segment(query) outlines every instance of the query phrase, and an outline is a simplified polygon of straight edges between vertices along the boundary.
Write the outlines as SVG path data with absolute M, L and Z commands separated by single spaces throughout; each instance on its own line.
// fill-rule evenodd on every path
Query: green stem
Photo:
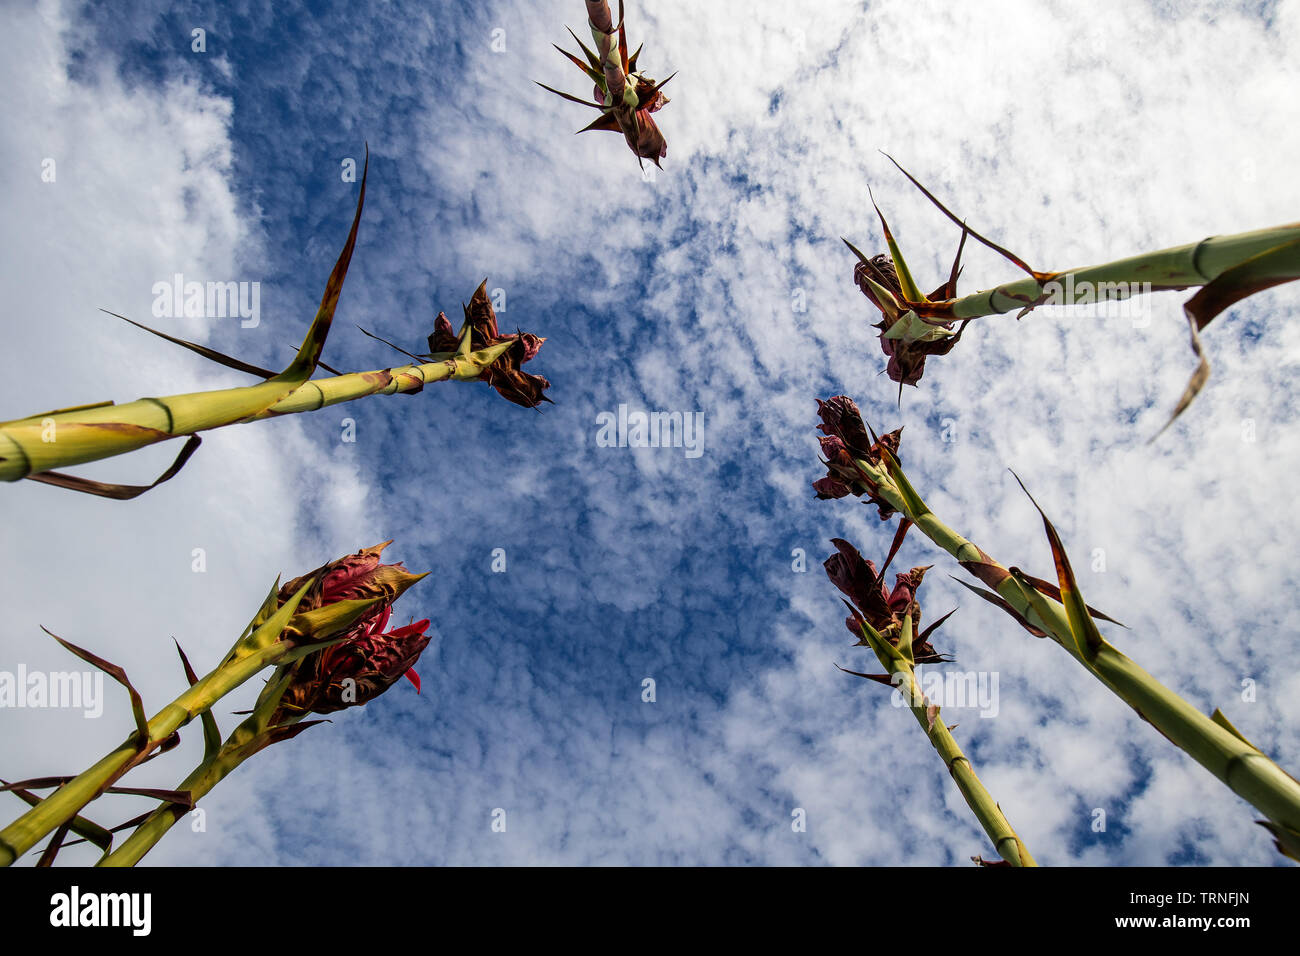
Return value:
M 1002 859 L 1014 867 L 1036 867 L 1036 863 L 1023 842 L 1007 820 L 1000 807 L 980 781 L 972 765 L 939 715 L 939 708 L 930 709 L 930 703 L 917 684 L 912 663 L 882 635 L 864 622 L 863 635 L 893 679 L 894 684 L 904 696 L 913 714 L 924 730 L 932 746 L 942 759 L 958 789 Z M 904 627 L 910 629 L 910 617 Z
M 220 699 L 268 666 L 275 663 L 294 649 L 288 642 L 278 642 L 257 652 L 237 657 L 218 668 L 189 688 L 148 722 L 146 741 L 138 731 L 93 766 L 68 782 L 0 832 L 0 867 L 9 865 L 44 837 L 75 816 L 90 802 L 142 761 L 173 733 L 210 708 Z
M 1042 298 L 1048 281 L 1056 281 L 1062 288 L 1054 289 L 1053 304 L 1072 304 L 1126 298 L 1149 283 L 1152 291 L 1203 286 L 1228 270 L 1260 254 L 1300 238 L 1300 223 L 1213 238 L 1093 266 L 1065 270 L 1042 281 L 1029 277 L 935 304 L 934 308 L 908 303 L 918 314 L 945 319 L 968 319 L 1020 310 Z M 1300 255 L 1298 251 L 1295 261 L 1295 278 L 1300 278 Z
M 1300 783 L 1232 729 L 1197 710 L 1104 639 L 1096 648 L 1080 647 L 1072 632 L 1063 604 L 1043 595 L 949 527 L 942 523 L 916 494 L 899 469 L 889 471 L 863 460 L 857 464 L 879 484 L 875 493 L 907 517 L 928 538 L 963 564 L 970 562 L 984 565 L 979 576 L 1024 618 L 1044 631 L 1097 679 L 1170 740 L 1270 820 L 1271 831 L 1287 854 L 1300 859 Z
M 195 804 L 244 761 L 262 749 L 269 742 L 262 717 L 255 713 L 234 729 L 219 751 L 199 765 L 176 789 L 189 792 Z M 107 867 L 130 867 L 138 863 L 162 838 L 179 818 L 188 811 L 173 803 L 163 803 L 152 812 L 121 845 L 103 857 L 96 865 Z M 305 715 L 299 714 L 287 717 L 281 723 L 281 727 L 298 723 Z
M 0 481 L 14 481 L 44 472 L 123 454 L 158 442 L 219 427 L 312 410 L 373 395 L 418 392 L 428 384 L 450 379 L 461 381 L 474 380 L 513 343 L 514 339 L 465 355 L 449 353 L 443 359 L 426 363 L 287 383 L 280 378 L 245 387 L 143 399 L 121 405 L 109 404 L 57 411 L 0 424 Z

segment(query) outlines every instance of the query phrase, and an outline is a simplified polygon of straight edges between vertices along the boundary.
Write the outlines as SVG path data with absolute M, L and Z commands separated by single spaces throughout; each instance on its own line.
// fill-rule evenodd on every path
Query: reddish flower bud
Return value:
M 513 336 L 500 335 L 494 309 L 487 293 L 485 280 L 476 291 L 465 311 L 465 321 L 471 325 L 471 351 L 477 351 L 511 339 L 514 343 L 491 365 L 482 372 L 479 378 L 496 389 L 507 400 L 526 407 L 534 407 L 548 400 L 544 393 L 551 383 L 544 377 L 523 372 L 520 367 L 538 354 L 545 338 L 521 332 Z M 456 352 L 459 342 L 445 313 L 440 312 L 435 322 L 435 330 L 427 339 L 431 354 Z
M 639 50 L 629 56 L 624 26 L 621 17 L 618 23 L 614 23 L 607 0 L 587 0 L 587 10 L 596 50 L 583 49 L 584 59 L 561 50 L 563 55 L 582 70 L 593 83 L 593 101 L 575 100 L 600 110 L 598 117 L 580 132 L 595 130 L 621 132 L 629 148 L 641 159 L 649 159 L 657 165 L 667 153 L 666 141 L 651 115 L 669 102 L 660 89 L 668 80 L 658 83 L 637 69 Z M 541 84 L 552 92 L 572 100 L 577 98 Z
M 857 465 L 857 460 L 878 466 L 884 449 L 897 456 L 902 428 L 886 434 L 873 441 L 854 402 L 846 396 L 837 396 L 825 401 L 817 401 L 822 424 L 817 427 L 825 434 L 819 439 L 828 467 L 828 476 L 813 483 L 818 498 L 839 498 L 847 495 L 864 496 L 878 507 L 881 520 L 887 520 L 897 510 L 877 494 L 878 485 Z
M 351 626 L 341 640 L 300 661 L 278 707 L 280 714 L 327 713 L 366 703 L 383 692 L 405 673 L 419 691 L 419 678 L 411 668 L 432 638 L 424 632 L 430 622 L 426 620 L 386 632 L 394 600 L 423 575 L 413 575 L 400 564 L 382 564 L 379 558 L 389 541 L 330 563 L 310 574 L 286 583 L 278 594 L 281 604 L 313 577 L 317 579 L 297 607 L 301 613 L 344 600 L 375 599 L 379 601 Z
M 281 708 L 288 713 L 329 713 L 353 706 L 359 706 L 382 694 L 404 674 L 420 690 L 420 680 L 412 668 L 433 636 L 425 632 L 431 622 L 427 619 L 386 632 L 388 608 L 381 619 L 375 626 L 341 643 L 328 647 L 304 660 L 281 701 Z
M 828 476 L 813 482 L 813 487 L 817 493 L 815 498 L 822 499 L 837 499 L 845 497 L 853 493 L 852 488 L 847 484 L 835 478 Z
M 429 338 L 430 352 L 440 352 L 455 351 L 458 343 L 452 326 L 445 313 L 440 311 L 435 320 L 435 331 Z
M 911 615 L 915 635 L 912 646 L 916 664 L 941 663 L 952 659 L 936 652 L 927 638 L 941 620 L 925 631 L 920 630 L 922 611 L 916 593 L 928 567 L 920 567 L 895 575 L 895 584 L 892 590 L 886 589 L 883 572 L 877 572 L 875 564 L 865 558 L 848 542 L 841 539 L 831 539 L 838 552 L 825 560 L 824 567 L 829 579 L 850 600 L 854 613 L 845 623 L 850 632 L 863 644 L 861 622 L 865 621 L 894 644 L 898 642 L 904 617 Z
M 629 131 L 625 129 L 625 139 L 632 150 L 640 158 L 649 159 L 659 166 L 659 160 L 667 156 L 666 139 L 650 114 L 652 110 L 643 108 L 635 111 L 635 135 L 629 135 Z M 659 94 L 660 101 L 654 106 L 657 111 L 667 100 Z
M 889 290 L 900 303 L 906 303 L 893 261 L 888 255 L 880 254 L 871 258 L 869 262 L 859 262 L 855 265 L 854 280 L 864 294 L 881 312 L 884 318 L 872 327 L 880 330 L 879 340 L 883 353 L 888 357 L 887 374 L 890 379 L 901 384 L 916 386 L 923 374 L 925 361 L 929 355 L 946 355 L 956 344 L 965 328 L 964 321 L 956 334 L 927 341 L 887 338 L 886 334 L 896 321 L 890 314 L 893 306 L 881 302 L 866 280 L 868 276 L 875 282 Z M 952 330 L 952 322 L 941 324 L 943 329 Z

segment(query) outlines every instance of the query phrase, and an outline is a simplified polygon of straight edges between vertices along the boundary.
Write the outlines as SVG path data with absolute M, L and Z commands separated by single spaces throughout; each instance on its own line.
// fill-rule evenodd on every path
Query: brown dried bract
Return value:
M 850 632 L 859 638 L 860 645 L 868 643 L 862 638 L 862 625 L 864 621 L 895 645 L 899 639 L 904 618 L 911 615 L 914 630 L 920 634 L 913 639 L 912 647 L 915 664 L 940 663 L 952 660 L 936 651 L 929 642 L 929 635 L 942 623 L 946 616 L 924 631 L 919 631 L 922 614 L 917 591 L 928 567 L 919 567 L 895 575 L 894 588 L 888 589 L 885 584 L 883 567 L 878 573 L 874 562 L 863 558 L 854 546 L 842 539 L 831 539 L 838 552 L 825 559 L 824 568 L 829 579 L 851 602 L 853 613 L 845 622 Z
M 875 439 L 868 430 L 855 403 L 846 396 L 836 396 L 825 401 L 818 400 L 818 412 L 822 422 L 817 428 L 824 434 L 819 440 L 828 468 L 828 475 L 812 484 L 819 499 L 840 498 L 848 495 L 865 496 L 878 507 L 881 520 L 888 520 L 897 510 L 877 494 L 878 486 L 856 462 L 863 461 L 873 465 L 880 464 L 883 448 L 897 458 L 901 435 L 901 428 Z
M 514 335 L 500 335 L 496 317 L 484 280 L 475 292 L 469 305 L 464 307 L 465 319 L 471 326 L 471 351 L 477 351 L 510 340 L 514 343 L 490 366 L 481 373 L 480 380 L 490 385 L 509 401 L 527 407 L 534 407 L 551 400 L 543 394 L 552 384 L 544 377 L 523 372 L 521 366 L 537 355 L 546 338 L 529 333 L 519 332 Z M 431 354 L 456 352 L 459 342 L 445 313 L 440 312 L 435 322 L 435 331 L 427 338 Z

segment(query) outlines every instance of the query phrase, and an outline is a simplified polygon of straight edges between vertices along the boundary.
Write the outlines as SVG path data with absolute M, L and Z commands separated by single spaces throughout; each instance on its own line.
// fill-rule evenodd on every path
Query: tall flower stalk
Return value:
M 556 46 L 557 50 L 578 67 L 594 84 L 594 101 L 588 101 L 540 83 L 543 88 L 570 101 L 599 110 L 600 116 L 579 132 L 602 130 L 622 133 L 628 146 L 638 158 L 639 163 L 648 158 L 658 167 L 667 153 L 667 144 L 652 115 L 669 102 L 660 90 L 673 76 L 658 83 L 638 69 L 640 47 L 629 55 L 624 22 L 624 3 L 620 0 L 618 23 L 614 23 L 607 0 L 585 0 L 589 26 L 595 47 L 593 52 L 570 30 L 586 61 Z
M 324 714 L 369 703 L 406 675 L 419 690 L 420 682 L 412 667 L 429 643 L 428 619 L 386 632 L 392 606 L 385 603 L 364 627 L 354 628 L 347 638 L 303 659 L 281 664 L 269 679 L 252 712 L 218 747 L 208 746 L 202 762 L 177 787 L 195 803 L 246 760 L 271 744 L 287 740 L 321 721 L 303 719 L 314 713 Z M 376 573 L 384 573 L 377 560 L 386 543 L 330 565 L 314 577 L 320 588 L 306 597 L 305 604 L 330 603 L 375 587 Z M 138 862 L 188 810 L 188 805 L 165 800 L 141 821 L 124 843 L 104 856 L 99 865 L 112 867 L 131 866 Z M 302 578 L 280 588 L 281 599 L 295 591 Z
M 952 735 L 950 727 L 940 720 L 940 706 L 931 703 L 919 688 L 914 666 L 949 661 L 929 644 L 929 637 L 949 616 L 945 615 L 914 637 L 914 626 L 919 627 L 921 608 L 916 594 L 927 568 L 914 568 L 898 576 L 891 592 L 884 587 L 885 571 L 901 543 L 901 535 L 879 571 L 848 542 L 834 538 L 837 553 L 823 563 L 829 579 L 850 599 L 845 602 L 852 614 L 845 623 L 851 633 L 859 637 L 859 644 L 869 646 L 887 673 L 878 675 L 847 671 L 847 673 L 896 688 L 921 726 L 965 800 L 1002 859 L 999 865 L 974 856 L 975 861 L 985 865 L 1036 866 L 1034 859 L 997 804 L 977 776 L 973 766 Z
M 118 828 L 147 824 L 150 828 L 113 862 L 135 861 L 167 831 L 153 819 L 189 809 L 240 762 L 272 743 L 289 738 L 313 724 L 301 719 L 331 702 L 343 707 L 373 699 L 405 673 L 419 686 L 410 668 L 428 642 L 428 620 L 386 632 L 393 602 L 423 576 L 378 560 L 388 542 L 333 562 L 281 587 L 277 581 L 259 611 L 218 667 L 199 679 L 181 653 L 190 688 L 148 721 L 141 700 L 123 670 L 68 642 L 56 638 L 66 649 L 103 670 L 129 690 L 137 730 L 96 764 L 75 777 L 24 781 L 0 787 L 18 793 L 35 806 L 0 832 L 0 865 L 9 865 L 49 834 L 55 834 L 40 863 L 51 863 L 68 832 L 79 833 L 111 855 L 111 832 L 81 817 L 82 810 L 100 795 L 111 792 L 157 796 L 165 802 L 157 813 Z M 205 743 L 204 763 L 174 791 L 140 790 L 115 786 L 130 770 L 179 743 L 178 731 L 196 718 L 201 719 Z M 275 668 L 250 717 L 223 743 L 212 711 L 217 702 L 269 666 Z M 57 788 L 45 799 L 33 797 L 31 790 Z
M 1125 299 L 1139 293 L 1194 288 L 1199 290 L 1183 305 L 1198 365 L 1165 427 L 1185 411 L 1208 380 L 1210 368 L 1199 334 L 1219 314 L 1250 295 L 1300 278 L 1300 222 L 1228 236 L 1215 236 L 1182 245 L 1093 266 L 1045 272 L 1032 268 L 1023 259 L 970 229 L 895 161 L 905 176 L 961 230 L 961 242 L 948 281 L 929 295 L 923 294 L 907 265 L 882 213 L 876 208 L 889 253 L 868 257 L 844 239 L 857 258 L 853 279 L 883 318 L 877 326 L 890 378 L 902 385 L 917 385 L 928 356 L 945 354 L 955 345 L 969 320 L 1016 311 L 1019 317 L 1043 304 L 1078 305 Z M 989 247 L 1027 274 L 1025 278 L 962 296 L 956 294 L 962 248 L 968 235 Z
M 450 334 L 451 325 L 440 312 L 428 354 L 404 353 L 416 361 L 403 366 L 311 379 L 318 366 L 355 245 L 365 196 L 367 168 L 363 173 L 356 210 L 347 241 L 331 273 L 316 316 L 292 363 L 280 372 L 258 368 L 205 347 L 156 332 L 161 337 L 224 365 L 265 378 L 262 383 L 244 387 L 142 399 L 118 406 L 110 402 L 51 411 L 0 423 L 0 481 L 30 479 L 116 499 L 132 498 L 173 477 L 200 444 L 200 431 L 308 411 L 377 394 L 414 393 L 435 382 L 485 380 L 507 399 L 530 408 L 542 403 L 548 380 L 522 372 L 520 366 L 535 356 L 544 339 L 525 333 L 501 336 L 483 283 L 475 293 L 459 334 Z M 149 445 L 188 435 L 189 439 L 171 468 L 150 486 L 114 485 L 63 474 L 58 469 L 127 453 Z
M 1029 576 L 1016 567 L 1005 567 L 938 519 L 914 489 L 899 464 L 896 432 L 892 447 L 874 435 L 850 398 L 840 396 L 819 403 L 823 448 L 830 472 L 817 489 L 819 498 L 860 496 L 879 506 L 883 518 L 896 511 L 902 515 L 901 534 L 911 525 L 948 553 L 991 590 L 965 585 L 982 597 L 1006 611 L 1034 635 L 1054 640 L 1081 666 L 1165 736 L 1266 817 L 1261 823 L 1273 836 L 1280 852 L 1300 861 L 1300 784 L 1237 731 L 1219 710 L 1206 717 L 1103 638 L 1095 620 L 1114 621 L 1085 604 L 1058 533 L 1039 508 L 1053 556 L 1057 578 L 1056 584 Z

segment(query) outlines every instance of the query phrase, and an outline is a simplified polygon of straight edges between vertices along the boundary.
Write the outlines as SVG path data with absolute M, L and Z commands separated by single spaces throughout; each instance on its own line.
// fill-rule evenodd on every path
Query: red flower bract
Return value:
M 934 626 L 922 632 L 920 626 L 922 611 L 916 593 L 928 567 L 918 567 L 896 575 L 893 590 L 886 588 L 883 572 L 877 572 L 874 562 L 863 558 L 854 546 L 844 539 L 831 539 L 838 552 L 825 560 L 824 567 L 829 579 L 851 601 L 854 615 L 845 620 L 847 629 L 863 643 L 861 624 L 863 620 L 896 645 L 900 636 L 903 619 L 910 614 L 914 630 L 913 651 L 916 664 L 938 663 L 952 660 L 936 652 L 927 639 Z
M 818 400 L 818 411 L 823 423 L 817 427 L 825 435 L 819 439 L 828 468 L 828 475 L 813 483 L 817 499 L 840 498 L 848 495 L 865 496 L 878 507 L 881 520 L 888 520 L 897 510 L 877 494 L 878 487 L 855 462 L 863 461 L 876 466 L 882 461 L 882 449 L 897 457 L 901 436 L 901 428 L 873 440 L 864 423 L 857 405 L 848 396 L 837 396 L 825 401 Z
M 362 705 L 381 694 L 405 674 L 419 690 L 420 682 L 412 667 L 432 638 L 425 631 L 431 622 L 424 620 L 386 632 L 394 600 L 420 576 L 409 573 L 401 564 L 382 564 L 379 557 L 390 541 L 343 558 L 284 585 L 278 595 L 282 603 L 313 576 L 317 580 L 299 605 L 299 611 L 308 611 L 343 600 L 379 599 L 377 603 L 352 625 L 340 641 L 304 658 L 298 665 L 280 703 L 281 714 L 328 713 L 349 707 Z
M 479 378 L 494 388 L 509 401 L 527 407 L 535 407 L 548 399 L 544 394 L 551 384 L 545 377 L 522 372 L 521 366 L 537 355 L 546 338 L 521 332 L 513 336 L 500 335 L 495 312 L 483 281 L 465 309 L 465 321 L 471 325 L 471 349 L 475 351 L 509 340 L 514 342 L 494 363 L 482 372 Z M 458 340 L 446 315 L 440 312 L 436 318 L 434 332 L 427 338 L 431 354 L 457 352 Z
M 598 130 L 622 133 L 629 148 L 642 160 L 649 159 L 658 166 L 667 153 L 666 139 L 651 116 L 668 102 L 661 89 L 671 78 L 657 83 L 637 68 L 640 49 L 629 54 L 623 19 L 623 7 L 620 2 L 618 22 L 614 20 L 607 0 L 586 0 L 587 13 L 596 49 L 589 49 L 579 40 L 583 58 L 556 47 L 593 82 L 593 101 L 583 100 L 543 84 L 544 88 L 563 97 L 599 110 L 598 117 L 579 132 Z
M 879 340 L 883 353 L 888 357 L 887 374 L 890 379 L 903 385 L 916 386 L 923 374 L 926 357 L 933 355 L 946 355 L 959 340 L 966 323 L 962 323 L 956 334 L 928 341 L 911 341 L 887 338 L 886 334 L 893 324 L 885 304 L 881 302 L 866 281 L 866 276 L 888 289 L 900 303 L 905 301 L 893 261 L 888 255 L 878 254 L 866 262 L 859 261 L 854 268 L 854 280 L 860 289 L 885 317 L 872 327 L 880 330 Z M 943 328 L 951 330 L 953 323 L 942 323 Z M 942 286 L 935 296 L 944 291 Z

